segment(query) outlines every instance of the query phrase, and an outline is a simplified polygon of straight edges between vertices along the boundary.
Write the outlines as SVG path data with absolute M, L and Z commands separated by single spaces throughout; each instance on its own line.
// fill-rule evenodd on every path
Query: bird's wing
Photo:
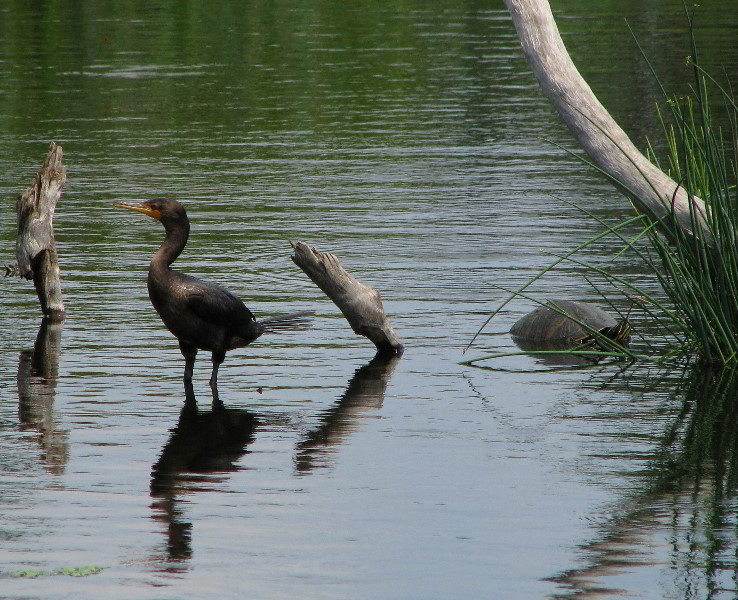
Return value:
M 187 284 L 187 306 L 194 314 L 206 321 L 224 325 L 233 326 L 255 320 L 254 316 L 241 300 L 220 286 L 192 279 Z

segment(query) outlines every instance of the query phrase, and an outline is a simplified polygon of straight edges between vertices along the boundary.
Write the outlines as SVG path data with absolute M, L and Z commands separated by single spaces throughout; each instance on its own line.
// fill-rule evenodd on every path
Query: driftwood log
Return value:
M 359 282 L 345 270 L 335 255 L 321 252 L 315 248 L 299 242 L 291 242 L 294 252 L 292 259 L 325 294 L 335 303 L 344 315 L 355 333 L 366 337 L 374 343 L 379 354 L 402 354 L 404 348 L 394 331 L 385 313 L 381 297 L 378 291 Z
M 16 206 L 18 229 L 16 241 L 17 268 L 6 268 L 7 274 L 14 272 L 20 276 L 33 281 L 41 306 L 44 318 L 53 321 L 63 321 L 65 311 L 62 295 L 56 245 L 53 228 L 53 221 L 56 205 L 60 198 L 66 175 L 63 159 L 63 151 L 61 146 L 51 143 L 47 156 L 32 185 L 19 195 Z
M 682 229 L 691 234 L 693 229 L 688 196 L 681 186 L 651 163 L 636 147 L 599 101 L 572 61 L 563 43 L 547 0 L 505 0 L 525 55 L 543 91 L 594 164 L 613 180 L 618 188 L 626 194 L 639 209 L 660 218 L 673 211 Z M 703 235 L 709 236 L 705 227 L 705 206 L 699 198 L 693 198 L 698 227 Z

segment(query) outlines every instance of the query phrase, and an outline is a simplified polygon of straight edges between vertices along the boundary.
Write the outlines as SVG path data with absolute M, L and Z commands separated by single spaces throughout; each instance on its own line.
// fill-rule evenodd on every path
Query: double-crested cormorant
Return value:
M 148 291 L 151 302 L 169 331 L 178 338 L 180 349 L 185 359 L 184 381 L 191 382 L 198 349 L 211 351 L 213 366 L 209 387 L 217 394 L 217 374 L 228 350 L 246 346 L 267 331 L 279 329 L 290 329 L 302 326 L 311 313 L 301 312 L 257 321 L 252 313 L 241 300 L 219 285 L 203 281 L 173 270 L 170 266 L 178 257 L 187 243 L 190 227 L 185 209 L 179 202 L 169 199 L 153 199 L 137 205 L 118 203 L 114 206 L 145 214 L 162 222 L 166 232 L 165 239 L 151 261 L 148 274 Z

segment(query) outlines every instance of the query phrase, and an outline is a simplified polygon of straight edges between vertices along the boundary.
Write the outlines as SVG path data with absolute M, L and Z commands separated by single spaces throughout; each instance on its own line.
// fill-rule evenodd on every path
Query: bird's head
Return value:
M 139 204 L 131 204 L 123 202 L 115 203 L 115 207 L 142 213 L 159 221 L 166 225 L 188 220 L 185 208 L 178 202 L 171 199 L 155 199 L 145 201 Z

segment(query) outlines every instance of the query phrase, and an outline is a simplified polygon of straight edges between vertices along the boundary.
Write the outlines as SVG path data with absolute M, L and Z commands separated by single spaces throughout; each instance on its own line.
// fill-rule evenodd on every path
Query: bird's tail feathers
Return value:
M 301 311 L 262 319 L 258 322 L 264 327 L 264 332 L 276 332 L 288 330 L 295 330 L 304 329 L 308 327 L 315 313 L 312 311 Z

